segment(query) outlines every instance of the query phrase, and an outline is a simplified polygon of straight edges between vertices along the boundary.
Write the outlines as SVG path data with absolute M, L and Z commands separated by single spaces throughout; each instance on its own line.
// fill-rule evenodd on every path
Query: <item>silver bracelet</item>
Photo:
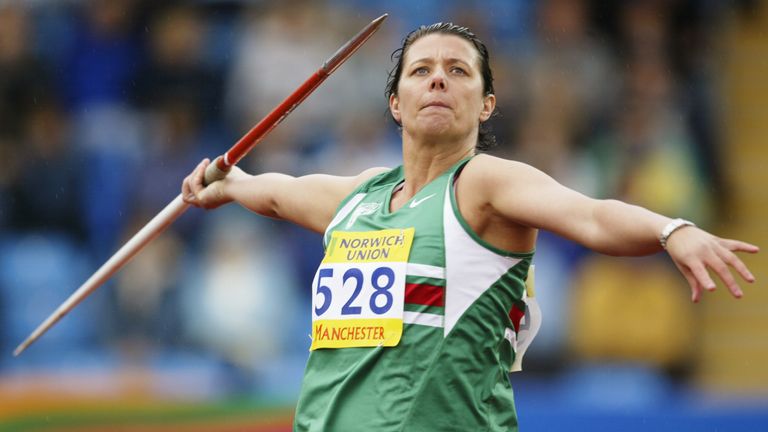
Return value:
M 688 226 L 697 226 L 692 222 L 684 219 L 678 218 L 673 220 L 664 227 L 659 237 L 659 241 L 662 247 L 666 250 L 667 248 L 667 242 L 670 236 L 677 230 L 683 227 Z

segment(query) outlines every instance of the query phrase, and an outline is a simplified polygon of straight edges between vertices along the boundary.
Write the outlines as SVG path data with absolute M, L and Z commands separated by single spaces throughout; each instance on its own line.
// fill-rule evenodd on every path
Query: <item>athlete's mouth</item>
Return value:
M 451 107 L 447 104 L 443 102 L 438 101 L 434 101 L 426 104 L 422 109 L 430 108 L 431 107 L 444 108 L 451 109 Z

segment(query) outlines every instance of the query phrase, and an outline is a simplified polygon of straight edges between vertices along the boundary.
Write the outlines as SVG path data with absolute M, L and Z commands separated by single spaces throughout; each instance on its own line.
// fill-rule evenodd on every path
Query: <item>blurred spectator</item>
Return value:
M 269 221 L 254 221 L 249 213 L 237 208 L 226 208 L 206 218 L 206 237 L 201 247 L 202 255 L 200 261 L 185 268 L 185 287 L 182 302 L 182 319 L 186 331 L 184 337 L 208 350 L 212 351 L 250 376 L 262 365 L 280 361 L 282 353 L 298 344 L 307 347 L 306 335 L 309 327 L 300 328 L 297 324 L 305 312 L 298 309 L 294 291 L 289 288 L 295 285 L 293 268 L 287 258 L 285 240 L 271 231 Z
M 10 220 L 14 211 L 10 194 L 10 190 L 16 181 L 22 158 L 17 153 L 18 144 L 15 138 L 10 136 L 0 134 L 0 226 L 4 229 L 9 226 Z
M 19 137 L 24 126 L 24 118 L 35 105 L 45 99 L 56 98 L 56 89 L 52 81 L 46 63 L 35 55 L 31 48 L 34 41 L 34 23 L 30 21 L 27 10 L 19 5 L 12 4 L 0 4 L 0 134 L 13 137 Z
M 73 148 L 70 135 L 68 118 L 54 100 L 39 100 L 22 121 L 23 134 L 14 152 L 18 162 L 15 168 L 16 173 L 9 189 L 12 208 L 9 217 L 10 227 L 22 231 L 55 231 L 76 237 L 83 241 L 85 237 L 85 229 L 80 213 L 82 204 L 81 187 L 87 173 L 82 163 L 82 159 Z
M 112 322 L 107 326 L 115 337 L 111 339 L 122 353 L 139 362 L 152 354 L 183 343 L 179 301 L 182 264 L 184 252 L 184 243 L 175 230 L 170 229 L 157 238 L 137 256 L 115 278 L 112 310 Z M 128 226 L 126 242 L 146 221 L 142 220 Z
M 584 262 L 577 272 L 572 300 L 569 306 L 569 345 L 579 362 L 595 364 L 601 363 L 624 364 L 661 371 L 674 372 L 686 371 L 692 359 L 696 341 L 693 309 L 690 305 L 686 283 L 668 263 L 654 258 L 644 258 L 638 263 L 612 257 L 594 256 Z
M 400 144 L 394 135 L 395 125 L 391 120 L 382 116 L 380 110 L 350 112 L 343 117 L 334 129 L 338 134 L 334 139 L 332 144 L 325 147 L 307 167 L 307 172 L 325 172 L 340 175 L 355 175 L 370 167 L 372 163 L 381 166 L 395 167 L 401 163 L 401 153 Z
M 190 121 L 205 124 L 211 122 L 218 122 L 221 116 L 221 102 L 222 94 L 221 79 L 208 67 L 203 56 L 207 33 L 206 22 L 202 19 L 198 10 L 190 6 L 170 6 L 157 14 L 150 25 L 148 33 L 149 57 L 145 66 L 138 71 L 135 82 L 134 98 L 140 108 L 151 113 L 156 108 L 177 107 L 184 106 L 190 113 Z
M 87 277 L 89 264 L 82 247 L 65 232 L 48 230 L 41 228 L 34 231 L 4 233 L 0 238 L 0 306 L 5 308 L 0 315 L 0 327 L 4 337 L 0 337 L 0 341 L 9 343 L 0 347 L 3 351 L 8 352 L 21 341 L 60 305 L 69 294 Z M 6 355 L 0 362 L 0 368 L 6 365 L 18 369 L 44 369 L 52 367 L 73 366 L 78 364 L 65 363 L 69 358 L 87 356 L 93 347 L 102 343 L 105 309 L 102 295 L 98 293 L 79 306 L 77 313 L 60 322 L 46 334 L 44 343 L 38 343 L 25 352 L 25 362 L 8 362 L 10 355 Z
M 708 224 L 709 200 L 691 152 L 692 143 L 690 134 L 673 99 L 674 82 L 660 56 L 645 55 L 632 61 L 626 70 L 627 92 L 623 108 L 617 118 L 616 129 L 594 143 L 593 151 L 599 166 L 604 167 L 598 174 L 602 188 L 598 196 L 618 197 L 640 205 L 653 207 L 663 213 L 695 218 L 702 224 Z
M 723 26 L 723 17 L 728 15 L 729 2 L 698 2 L 687 0 L 679 2 L 675 5 L 671 19 L 675 37 L 672 41 L 671 57 L 681 83 L 681 107 L 684 111 L 694 145 L 693 151 L 697 167 L 704 182 L 704 188 L 709 190 L 714 202 L 720 203 L 712 209 L 712 218 L 719 220 L 725 216 L 723 209 L 730 207 L 730 196 L 721 161 L 724 154 L 724 127 L 721 109 L 725 96 L 718 91 L 720 77 L 716 52 Z
M 290 94 L 336 50 L 337 41 L 329 39 L 330 31 L 315 32 L 317 22 L 326 22 L 325 10 L 315 3 L 303 0 L 291 0 L 277 3 L 260 4 L 246 11 L 241 36 L 236 49 L 235 59 L 227 84 L 227 109 L 236 129 L 246 131 Z M 327 125 L 333 112 L 321 103 L 314 103 L 320 96 L 316 95 L 303 104 L 253 152 L 259 155 L 260 166 L 266 166 L 275 171 L 297 173 L 297 166 L 301 161 L 302 153 L 323 140 L 323 134 L 328 133 Z M 345 99 L 343 87 L 336 81 L 334 98 Z
M 119 103 L 124 100 L 129 86 L 140 64 L 140 43 L 135 31 L 134 10 L 135 0 L 90 0 L 78 11 L 82 14 L 75 19 L 76 33 L 63 83 L 67 92 L 69 104 L 76 110 L 88 109 L 99 106 Z

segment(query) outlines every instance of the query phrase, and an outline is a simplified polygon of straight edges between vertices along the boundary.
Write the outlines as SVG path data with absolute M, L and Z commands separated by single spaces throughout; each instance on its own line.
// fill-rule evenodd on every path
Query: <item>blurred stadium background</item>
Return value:
M 368 21 L 385 12 L 391 16 L 380 31 L 240 165 L 251 171 L 354 173 L 368 166 L 399 163 L 397 130 L 387 116 L 384 86 L 391 54 L 408 30 L 425 23 L 451 21 L 471 27 L 490 47 L 500 112 L 491 122 L 500 144 L 492 153 L 532 163 L 565 184 L 593 196 L 622 198 L 672 216 L 688 217 L 716 233 L 768 246 L 768 78 L 768 5 L 763 1 L 630 0 L 611 2 L 579 0 L 174 1 L 126 0 L 0 0 L 0 430 L 39 431 L 109 430 L 288 431 L 309 344 L 309 284 L 322 252 L 319 236 L 232 207 L 206 213 L 195 208 L 19 358 L 12 358 L 12 350 L 131 235 L 178 194 L 181 181 L 201 157 L 221 154 Z M 686 283 L 663 255 L 634 260 L 602 257 L 543 232 L 537 254 L 537 290 L 545 317 L 543 328 L 527 357 L 524 372 L 512 375 L 522 430 L 768 431 L 768 254 L 745 258 L 759 281 L 737 302 L 720 290 L 692 306 Z

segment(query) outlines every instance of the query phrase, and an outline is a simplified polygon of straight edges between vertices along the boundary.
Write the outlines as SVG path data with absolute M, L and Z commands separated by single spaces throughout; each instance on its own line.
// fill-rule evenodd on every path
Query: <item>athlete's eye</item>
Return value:
M 451 73 L 459 75 L 467 75 L 467 73 L 463 68 L 456 66 L 455 66 L 450 69 Z
M 424 66 L 420 66 L 420 67 L 415 68 L 412 73 L 414 75 L 418 75 L 423 76 L 428 74 L 429 73 L 429 69 L 428 68 Z

